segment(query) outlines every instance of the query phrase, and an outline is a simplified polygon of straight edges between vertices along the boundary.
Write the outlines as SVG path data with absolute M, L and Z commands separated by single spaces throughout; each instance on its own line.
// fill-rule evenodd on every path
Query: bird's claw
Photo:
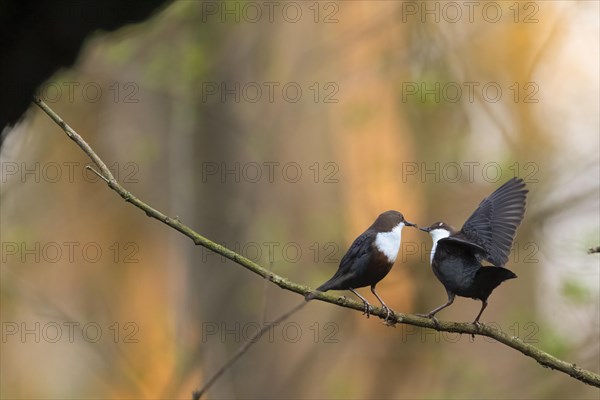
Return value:
M 390 308 L 385 305 L 382 305 L 382 309 L 386 312 L 386 315 L 383 321 L 387 323 L 388 319 L 389 319 L 390 315 L 392 312 Z
M 371 305 L 369 303 L 365 302 L 364 303 L 364 310 L 362 315 L 366 315 L 368 319 L 370 316 L 370 314 L 373 309 Z
M 386 306 L 385 305 L 384 309 L 386 312 L 386 316 L 384 320 L 384 321 L 386 324 L 389 319 L 390 315 L 392 311 Z
M 420 317 L 427 318 L 433 321 L 437 328 L 438 327 L 440 326 L 439 320 L 434 316 L 435 315 L 430 313 L 428 314 L 423 314 L 417 313 L 419 314 L 415 314 Z
M 384 310 L 386 310 L 386 316 L 384 320 L 384 323 L 389 326 L 393 326 L 397 323 L 395 320 L 391 320 L 390 318 L 394 313 L 395 315 L 395 311 L 390 308 L 386 306 L 383 306 Z
M 483 324 L 477 320 L 475 320 L 474 322 L 473 320 L 473 325 L 474 325 L 477 331 L 479 331 L 483 326 Z M 475 338 L 475 334 L 472 333 L 471 336 L 473 340 Z

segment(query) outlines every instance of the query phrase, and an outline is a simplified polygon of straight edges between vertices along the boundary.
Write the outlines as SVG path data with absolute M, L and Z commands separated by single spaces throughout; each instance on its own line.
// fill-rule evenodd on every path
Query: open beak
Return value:
M 426 227 L 422 228 L 418 228 L 421 230 L 425 232 L 430 232 L 431 230 L 431 228 L 429 227 Z
M 412 223 L 405 220 L 404 222 L 406 226 L 408 226 L 418 228 L 417 224 Z

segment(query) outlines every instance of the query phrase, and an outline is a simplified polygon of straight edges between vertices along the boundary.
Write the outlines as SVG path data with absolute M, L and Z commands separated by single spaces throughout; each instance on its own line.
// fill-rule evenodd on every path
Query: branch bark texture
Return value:
M 135 196 L 118 183 L 106 165 L 82 137 L 69 126 L 65 121 L 40 99 L 34 97 L 34 102 L 84 151 L 100 171 L 93 170 L 106 181 L 109 188 L 115 191 L 125 200 L 144 212 L 148 216 L 156 219 L 187 236 L 196 244 L 204 247 L 231 260 L 241 266 L 268 280 L 281 288 L 304 296 L 314 290 L 307 286 L 293 282 L 272 272 L 243 256 L 223 246 L 216 243 L 201 235 L 175 218 L 170 217 L 147 204 Z M 438 331 L 485 336 L 491 338 L 532 358 L 543 366 L 562 372 L 584 383 L 600 388 L 600 375 L 591 371 L 579 367 L 575 364 L 559 359 L 540 349 L 522 341 L 519 337 L 511 336 L 491 326 L 483 324 L 476 326 L 471 323 L 462 323 L 442 321 L 437 322 L 433 320 L 410 314 L 394 313 L 388 318 L 388 323 L 392 325 L 399 323 L 432 329 Z M 362 303 L 343 297 L 339 297 L 328 293 L 314 292 L 314 298 L 326 302 L 362 312 L 364 307 Z M 376 308 L 371 314 L 385 319 L 387 313 L 381 308 Z

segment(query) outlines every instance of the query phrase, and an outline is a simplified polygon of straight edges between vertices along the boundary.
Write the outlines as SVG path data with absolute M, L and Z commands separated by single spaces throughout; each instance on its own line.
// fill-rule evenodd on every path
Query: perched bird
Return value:
M 323 292 L 330 290 L 350 290 L 364 302 L 365 314 L 369 317 L 372 306 L 354 289 L 370 286 L 372 292 L 380 302 L 386 313 L 386 322 L 390 314 L 390 309 L 376 292 L 375 287 L 390 271 L 397 257 L 401 242 L 401 231 L 404 226 L 416 227 L 416 225 L 405 220 L 400 212 L 391 210 L 380 214 L 372 225 L 353 242 L 350 248 L 341 260 L 339 267 L 334 276 L 316 289 Z M 309 293 L 306 297 L 307 301 L 314 298 L 314 293 Z
M 482 308 L 473 323 L 477 324 L 487 304 L 488 298 L 494 289 L 506 280 L 516 278 L 515 274 L 504 267 L 508 260 L 516 230 L 524 217 L 527 191 L 524 181 L 519 178 L 513 178 L 500 187 L 488 197 L 484 199 L 458 232 L 444 222 L 437 222 L 426 228 L 419 228 L 431 235 L 433 242 L 430 261 L 434 274 L 446 288 L 449 301 L 423 316 L 434 319 L 436 313 L 452 304 L 456 295 L 482 300 Z M 487 261 L 494 266 L 483 266 L 481 261 Z

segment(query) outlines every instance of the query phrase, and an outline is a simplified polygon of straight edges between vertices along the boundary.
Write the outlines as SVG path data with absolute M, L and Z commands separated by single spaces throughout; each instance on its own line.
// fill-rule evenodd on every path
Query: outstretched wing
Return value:
M 360 270 L 359 265 L 367 261 L 368 255 L 368 250 L 373 238 L 376 233 L 371 230 L 367 230 L 356 239 L 352 244 L 350 248 L 343 257 L 337 271 L 332 278 L 317 288 L 318 291 L 337 290 L 344 290 L 349 288 L 349 283 L 355 279 L 358 271 Z
M 496 266 L 504 266 L 508 260 L 516 230 L 520 224 L 525 214 L 527 189 L 523 180 L 519 178 L 513 178 L 507 182 L 482 201 L 476 210 L 465 223 L 457 235 L 458 238 L 463 237 L 477 244 L 484 249 L 486 253 L 483 258 Z

